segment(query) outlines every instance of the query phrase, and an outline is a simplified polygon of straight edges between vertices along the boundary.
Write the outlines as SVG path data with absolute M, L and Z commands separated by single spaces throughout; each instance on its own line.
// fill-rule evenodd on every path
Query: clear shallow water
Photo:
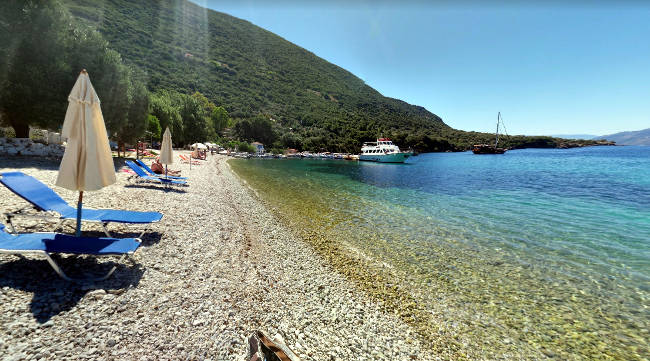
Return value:
M 650 282 L 650 147 L 593 147 L 566 150 L 515 150 L 501 156 L 448 153 L 423 154 L 402 165 L 320 160 L 233 160 L 229 164 L 296 229 L 308 230 L 331 243 L 340 243 L 372 264 L 380 264 L 381 282 L 400 285 L 399 292 L 408 293 L 417 304 L 418 316 L 410 319 L 433 344 L 444 344 L 442 354 L 454 358 L 467 354 L 490 358 L 507 355 L 532 359 L 550 356 L 568 359 L 647 359 Z M 459 342 L 449 343 L 450 335 Z M 387 291 L 379 297 L 392 297 Z M 401 295 L 394 301 L 405 302 Z

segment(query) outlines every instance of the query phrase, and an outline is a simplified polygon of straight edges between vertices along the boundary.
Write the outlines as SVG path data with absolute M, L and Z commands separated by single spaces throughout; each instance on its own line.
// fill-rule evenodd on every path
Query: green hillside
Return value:
M 281 133 L 293 130 L 307 142 L 327 148 L 342 148 L 357 149 L 362 140 L 369 140 L 380 134 L 409 133 L 416 131 L 432 135 L 451 130 L 440 118 L 421 107 L 413 106 L 399 100 L 384 97 L 351 73 L 316 56 L 312 53 L 244 20 L 203 8 L 186 1 L 149 1 L 133 2 L 122 0 L 66 1 L 70 13 L 97 28 L 125 60 L 147 70 L 150 90 L 167 89 L 188 93 L 199 91 L 216 104 L 224 106 L 233 118 L 250 118 L 262 112 L 275 120 Z
M 203 116 L 196 103 L 225 107 L 235 126 L 222 133 L 227 137 L 248 141 L 261 140 L 275 148 L 293 147 L 298 149 L 358 152 L 361 143 L 381 136 L 392 137 L 401 147 L 412 147 L 420 151 L 464 150 L 476 143 L 490 142 L 492 134 L 458 131 L 449 127 L 439 117 L 423 108 L 383 96 L 348 71 L 328 62 L 272 33 L 243 20 L 204 8 L 184 0 L 63 0 L 63 4 L 79 26 L 98 30 L 110 49 L 117 51 L 132 73 L 133 84 L 142 81 L 150 92 L 163 95 L 153 96 L 149 108 L 159 118 L 164 117 L 167 101 L 181 111 L 183 135 L 181 142 L 192 142 L 210 133 L 191 131 L 204 127 Z M 142 113 L 139 109 L 121 121 L 122 127 L 107 125 L 126 141 L 144 131 Z M 520 147 L 555 147 L 561 145 L 561 140 L 548 137 L 510 137 L 505 139 L 505 146 Z M 25 114 L 29 105 L 14 106 L 8 103 L 4 106 L 5 122 L 27 126 L 15 119 Z M 33 39 L 7 48 L 27 59 L 31 44 L 38 41 L 38 35 L 31 34 Z M 92 37 L 75 31 L 69 44 L 80 44 Z M 97 54 L 109 54 L 95 59 L 102 65 L 106 57 L 113 59 L 110 63 L 119 68 L 115 55 L 96 49 Z M 10 57 L 0 62 L 0 73 L 7 64 L 18 70 L 21 63 Z M 69 54 L 65 72 L 72 74 L 79 65 L 73 64 L 75 57 Z M 61 105 L 57 104 L 45 116 L 58 119 L 54 113 L 64 109 L 64 99 Z M 6 78 L 5 96 L 17 88 L 12 79 Z M 97 87 L 116 93 L 110 78 Z M 8 14 L 0 25 L 9 29 L 13 20 Z M 39 64 L 34 64 L 29 71 L 39 70 Z M 135 98 L 129 94 L 127 103 L 132 104 Z M 192 95 L 191 99 L 173 95 L 180 94 Z M 53 59 L 58 48 L 50 47 Z M 60 37 L 71 37 L 63 30 Z M 46 119 L 39 122 L 51 126 Z M 125 83 L 131 82 L 127 73 Z M 52 74 L 62 73 L 55 69 Z

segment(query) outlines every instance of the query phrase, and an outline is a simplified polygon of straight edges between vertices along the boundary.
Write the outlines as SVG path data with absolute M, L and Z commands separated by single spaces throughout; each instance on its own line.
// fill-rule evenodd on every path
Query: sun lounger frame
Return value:
M 58 275 L 65 280 L 73 282 L 96 282 L 105 280 L 111 276 L 117 268 L 117 264 L 112 267 L 107 273 L 100 277 L 74 278 L 67 275 L 56 261 L 50 256 L 53 254 L 66 254 L 87 255 L 95 257 L 103 257 L 120 256 L 119 260 L 116 263 L 122 262 L 126 258 L 131 256 L 134 252 L 132 251 L 121 254 L 93 255 L 91 254 L 77 253 L 49 252 L 42 250 L 29 249 L 23 250 L 4 249 L 0 248 L 0 254 L 11 254 L 19 256 L 30 255 L 38 255 L 43 256 Z M 49 232 L 35 232 L 35 234 L 52 234 Z M 140 244 L 143 243 L 139 237 L 134 239 Z M 0 232 L 2 232 L 1 227 Z
M 168 186 L 171 185 L 187 185 L 187 182 L 179 180 L 168 179 L 150 176 L 146 174 L 146 172 L 137 164 L 131 161 L 126 161 L 126 165 L 132 170 L 136 173 L 136 181 L 148 181 Z M 139 170 L 142 174 L 138 174 Z
M 178 154 L 178 155 L 183 163 L 197 165 L 202 165 L 202 163 L 198 160 L 193 160 L 198 158 L 196 158 L 188 157 L 184 155 L 180 154 Z
M 141 160 L 140 159 L 136 159 L 135 164 L 139 165 L 147 174 L 153 177 L 164 178 L 168 178 L 174 180 L 186 180 L 189 178 L 187 177 L 173 176 L 169 175 L 165 176 L 164 174 L 158 174 L 154 172 L 153 171 L 153 170 Z
M 54 231 L 63 226 L 64 222 L 69 221 L 77 222 L 75 218 L 65 218 L 61 216 L 42 214 L 31 214 L 27 212 L 33 209 L 42 212 L 55 212 L 53 211 L 44 211 L 38 210 L 38 208 L 32 205 L 33 206 L 27 206 L 16 211 L 12 212 L 4 213 L 5 219 L 10 229 L 10 233 L 17 233 L 13 222 L 13 218 L 20 217 L 48 221 L 58 220 L 53 229 Z M 129 228 L 129 232 L 140 232 L 137 238 L 142 238 L 146 232 L 152 228 L 152 225 L 159 223 L 161 221 L 154 221 L 146 223 L 137 223 L 133 224 L 121 222 L 108 222 L 97 220 L 92 220 L 82 219 L 82 223 L 96 223 L 100 224 L 105 235 L 110 238 L 114 237 L 109 231 L 107 227 L 109 223 L 118 223 L 128 228 Z M 144 229 L 130 229 L 132 228 L 140 228 L 139 225 L 145 225 Z
M 46 221 L 59 220 L 53 230 L 55 230 L 62 226 L 66 220 L 76 220 L 76 217 L 69 217 L 50 215 L 46 213 L 58 213 L 54 210 L 43 209 L 32 201 L 5 184 L 4 185 L 15 194 L 29 203 L 30 205 L 13 212 L 8 212 L 4 213 L 5 218 L 10 228 L 11 233 L 16 233 L 16 229 L 13 223 L 13 218 L 17 217 L 32 218 Z M 159 223 L 160 219 L 155 221 L 141 222 L 129 222 L 107 221 L 88 219 L 82 219 L 82 222 L 99 223 L 102 227 L 105 234 L 109 238 L 113 237 L 110 233 L 107 227 L 109 223 L 120 223 L 128 228 L 135 227 L 139 228 L 140 225 L 145 225 L 138 237 L 138 238 L 142 238 L 145 233 L 150 230 L 153 225 Z M 46 214 L 33 214 L 27 213 L 27 211 L 32 209 Z M 51 190 L 47 185 L 43 184 L 43 186 Z M 25 173 L 24 176 L 34 178 L 26 174 Z M 137 212 L 135 211 L 126 211 L 129 212 Z M 52 190 L 52 192 L 57 193 Z

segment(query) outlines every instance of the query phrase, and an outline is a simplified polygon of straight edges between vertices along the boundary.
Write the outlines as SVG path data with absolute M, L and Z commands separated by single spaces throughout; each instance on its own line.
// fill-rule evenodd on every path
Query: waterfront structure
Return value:
M 252 145 L 255 149 L 256 153 L 256 155 L 261 156 L 265 154 L 265 151 L 264 146 L 262 143 L 258 142 L 253 142 Z

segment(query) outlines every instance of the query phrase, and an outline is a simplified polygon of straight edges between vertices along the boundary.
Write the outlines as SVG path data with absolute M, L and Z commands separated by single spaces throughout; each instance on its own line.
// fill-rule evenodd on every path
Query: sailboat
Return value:
M 501 118 L 500 112 L 498 113 L 495 145 L 485 144 L 477 144 L 473 146 L 473 154 L 504 154 L 507 149 L 498 147 L 499 135 L 499 125 L 503 122 Z

